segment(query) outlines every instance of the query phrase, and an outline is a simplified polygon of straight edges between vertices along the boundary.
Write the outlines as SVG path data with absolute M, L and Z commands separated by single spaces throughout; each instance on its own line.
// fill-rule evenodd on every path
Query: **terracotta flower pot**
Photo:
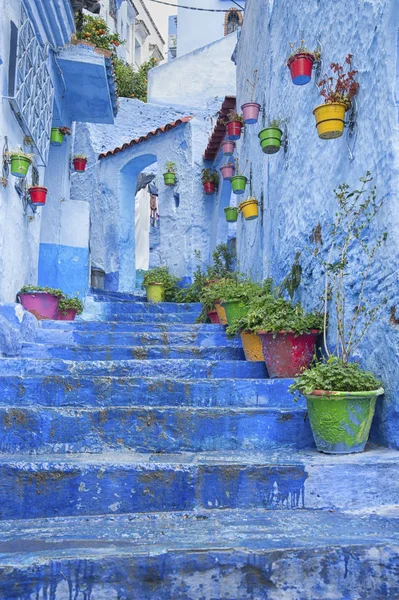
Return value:
M 39 320 L 47 319 L 56 320 L 58 315 L 58 310 L 59 298 L 50 293 L 38 291 L 20 293 L 16 296 L 24 309 L 33 314 Z
M 313 330 L 309 332 L 297 335 L 291 331 L 281 331 L 274 334 L 269 332 L 261 331 L 257 331 L 261 339 L 264 357 L 269 376 L 271 378 L 292 378 L 300 375 L 303 370 L 309 367 L 313 358 L 315 352 L 316 342 L 319 335 L 319 331 Z

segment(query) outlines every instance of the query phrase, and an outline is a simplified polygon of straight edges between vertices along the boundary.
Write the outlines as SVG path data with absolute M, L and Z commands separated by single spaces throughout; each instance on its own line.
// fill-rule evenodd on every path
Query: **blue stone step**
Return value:
M 103 321 L 111 321 L 133 323 L 163 323 L 165 324 L 170 323 L 195 324 L 196 318 L 199 316 L 199 312 L 189 311 L 191 312 L 167 313 L 153 313 L 149 312 L 131 313 L 111 313 L 91 315 L 86 314 L 84 315 L 88 320 Z
M 204 331 L 200 329 L 192 331 L 163 332 L 159 331 L 140 332 L 87 331 L 75 330 L 53 329 L 44 329 L 40 328 L 37 333 L 35 343 L 54 344 L 69 344 L 67 345 L 79 344 L 89 346 L 144 346 L 163 345 L 192 346 L 196 345 L 206 347 L 218 347 L 223 346 L 238 347 L 242 347 L 240 337 L 228 338 L 224 332 L 219 330 L 213 331 Z
M 285 511 L 287 525 L 297 511 L 291 509 L 361 510 L 396 505 L 399 491 L 397 451 L 370 450 L 364 454 L 337 457 L 321 455 L 315 451 L 299 451 L 282 446 L 259 454 L 247 452 L 212 452 L 203 454 L 153 455 L 120 453 L 102 454 L 71 454 L 60 457 L 53 454 L 34 457 L 30 455 L 0 455 L 0 516 L 2 520 L 62 516 L 77 516 L 182 510 L 266 508 Z M 313 531 L 304 528 L 301 537 L 312 539 Z M 232 546 L 239 540 L 236 536 Z
M 399 597 L 398 546 L 399 542 L 398 511 L 393 509 L 382 515 L 378 514 L 369 516 L 340 513 L 301 511 L 287 513 L 261 510 L 202 511 L 194 514 L 182 512 L 167 514 L 112 516 L 105 517 L 44 519 L 2 523 L 0 531 L 0 597 L 6 600 L 40 600 L 46 598 L 53 600 L 101 600 L 107 598 L 111 600 L 271 600 L 394 600 Z
M 34 375 L 42 375 L 107 376 L 166 377 L 182 379 L 223 378 L 242 379 L 260 379 L 268 377 L 264 362 L 248 362 L 240 360 L 220 361 L 193 359 L 130 360 L 110 361 L 70 361 L 58 359 L 40 359 L 6 358 L 0 360 L 0 375 L 23 375 L 27 376 Z
M 312 447 L 313 439 L 305 409 L 293 407 L 289 409 L 265 407 L 160 407 L 132 406 L 128 407 L 86 408 L 27 406 L 0 406 L 0 452 L 17 452 L 58 453 L 79 452 L 96 453 L 117 451 L 165 453 L 187 451 L 191 452 L 246 449 L 255 450 L 266 450 L 279 444 L 288 444 L 298 448 Z
M 147 302 L 145 290 L 136 290 L 133 292 L 120 292 L 105 290 L 99 290 L 95 288 L 90 288 L 90 296 L 87 298 L 102 302 L 105 301 L 121 301 L 125 300 L 132 301 L 136 301 Z
M 292 409 L 293 407 L 304 408 L 307 404 L 302 396 L 294 403 L 293 396 L 287 391 L 292 380 L 274 379 L 201 379 L 191 380 L 154 377 L 79 376 L 67 375 L 8 376 L 3 374 L 0 378 L 0 405 L 16 405 L 17 407 L 30 405 L 41 406 L 77 406 L 86 407 L 95 406 L 99 407 L 122 406 L 197 406 L 202 407 L 223 406 L 265 406 Z
M 177 323 L 155 323 L 151 321 L 147 323 L 137 323 L 127 322 L 82 320 L 78 320 L 72 321 L 57 321 L 45 320 L 40 322 L 41 329 L 55 331 L 59 331 L 106 332 L 114 332 L 135 333 L 139 332 L 150 333 L 152 332 L 157 333 L 199 333 L 224 334 L 225 330 L 224 326 L 213 324 Z
M 58 358 L 67 360 L 98 361 L 110 361 L 135 359 L 139 360 L 174 359 L 198 359 L 223 361 L 228 360 L 245 360 L 245 356 L 242 348 L 229 346 L 213 347 L 187 346 L 171 346 L 167 345 L 155 346 L 108 346 L 56 345 L 24 343 L 20 356 L 27 358 Z
M 134 314 L 138 313 L 147 314 L 174 314 L 187 313 L 195 315 L 194 319 L 201 313 L 202 307 L 202 303 L 159 303 L 137 302 L 122 301 L 118 302 L 111 301 L 107 302 L 96 302 L 88 307 L 91 313 L 91 309 L 100 314 Z

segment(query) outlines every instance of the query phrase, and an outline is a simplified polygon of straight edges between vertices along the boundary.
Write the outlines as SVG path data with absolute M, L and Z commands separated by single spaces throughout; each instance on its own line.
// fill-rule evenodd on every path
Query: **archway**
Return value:
M 148 171 L 148 167 L 157 162 L 157 157 L 153 154 L 145 154 L 134 158 L 124 166 L 120 172 L 119 185 L 120 210 L 119 219 L 119 282 L 118 287 L 119 291 L 133 291 L 136 286 L 136 191 L 138 187 L 139 177 L 142 172 Z M 150 218 L 150 207 L 148 207 L 148 223 Z

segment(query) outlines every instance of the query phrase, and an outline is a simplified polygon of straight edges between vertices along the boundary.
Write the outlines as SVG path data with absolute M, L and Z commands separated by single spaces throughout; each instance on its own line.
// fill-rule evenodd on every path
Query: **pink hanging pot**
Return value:
M 231 140 L 226 140 L 222 142 L 222 148 L 224 156 L 231 156 L 234 154 L 235 146 L 235 142 Z
M 233 163 L 230 163 L 223 165 L 220 169 L 222 176 L 224 180 L 230 180 L 230 179 L 234 174 L 234 165 Z
M 247 124 L 253 124 L 257 122 L 261 106 L 257 103 L 253 102 L 249 102 L 241 106 L 243 113 L 244 122 Z

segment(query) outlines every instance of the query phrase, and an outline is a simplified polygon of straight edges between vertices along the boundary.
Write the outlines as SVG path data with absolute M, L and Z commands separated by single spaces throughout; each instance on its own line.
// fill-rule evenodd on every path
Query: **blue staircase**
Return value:
M 263 363 L 246 363 L 239 340 L 228 340 L 221 326 L 195 324 L 200 305 L 148 304 L 134 294 L 100 293 L 89 299 L 84 319 L 74 322 L 43 322 L 34 343 L 25 344 L 20 358 L 0 359 L 0 600 L 343 600 L 399 598 L 399 486 L 397 452 L 373 446 L 361 455 L 329 456 L 315 452 L 304 401 L 295 402 L 288 392 L 289 380 L 269 380 Z

